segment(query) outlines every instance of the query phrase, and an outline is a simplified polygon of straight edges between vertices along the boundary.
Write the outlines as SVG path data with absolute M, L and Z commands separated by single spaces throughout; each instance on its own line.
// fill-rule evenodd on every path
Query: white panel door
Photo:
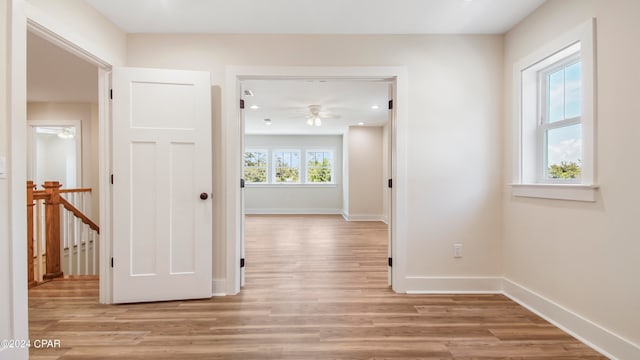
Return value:
M 210 297 L 212 293 L 212 214 L 211 189 L 212 185 L 210 77 L 208 72 L 130 68 L 115 68 L 113 72 L 113 189 L 113 302 L 118 303 L 189 299 Z

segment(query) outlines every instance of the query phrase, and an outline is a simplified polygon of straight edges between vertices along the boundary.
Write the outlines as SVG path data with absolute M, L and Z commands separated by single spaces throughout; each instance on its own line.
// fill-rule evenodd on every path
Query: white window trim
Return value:
M 303 168 L 304 164 L 304 160 L 302 157 L 302 153 L 301 149 L 297 148 L 293 149 L 289 148 L 274 148 L 271 153 L 271 165 L 270 165 L 272 174 L 270 178 L 271 181 L 270 184 L 278 186 L 299 185 L 303 184 L 303 179 L 304 173 Z M 276 182 L 276 164 L 275 157 L 277 152 L 288 152 L 297 153 L 299 162 L 298 171 L 298 182 L 287 183 L 285 182 Z
M 246 185 L 251 184 L 268 184 L 269 182 L 271 170 L 269 164 L 270 155 L 270 151 L 268 149 L 262 148 L 245 148 L 243 155 L 243 179 L 244 177 L 244 153 L 251 152 L 262 152 L 266 154 L 266 181 L 264 182 L 252 182 L 246 181 Z
M 595 142 L 596 93 L 595 84 L 596 75 L 595 68 L 595 18 L 571 30 L 552 41 L 542 48 L 514 64 L 513 80 L 514 86 L 514 157 L 512 195 L 517 196 L 583 201 L 595 201 L 598 187 L 596 183 Z M 543 183 L 538 180 L 539 168 L 537 145 L 538 138 L 537 131 L 531 132 L 531 127 L 538 124 L 537 86 L 538 87 L 537 71 L 543 69 L 556 62 L 566 55 L 558 57 L 559 53 L 576 45 L 579 42 L 582 65 L 582 139 L 583 143 L 582 166 L 580 183 L 569 184 L 565 183 Z M 532 103 L 529 94 L 530 90 L 534 92 L 536 100 Z
M 317 185 L 327 184 L 328 185 L 335 184 L 335 152 L 333 149 L 321 148 L 305 148 L 304 151 L 304 184 L 312 186 Z M 318 182 L 308 182 L 308 154 L 311 152 L 327 152 L 331 154 L 331 182 L 316 183 Z

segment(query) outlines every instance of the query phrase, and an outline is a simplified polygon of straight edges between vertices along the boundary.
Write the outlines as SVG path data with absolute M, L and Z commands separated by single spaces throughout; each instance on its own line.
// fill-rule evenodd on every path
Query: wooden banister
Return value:
M 28 287 L 30 288 L 36 285 L 34 275 L 34 205 L 35 207 L 33 194 L 35 186 L 36 186 L 33 181 L 27 181 L 27 250 L 28 279 Z
M 97 225 L 79 210 L 75 207 L 69 202 L 65 199 L 61 197 L 60 202 L 65 208 L 66 209 L 71 212 L 77 217 L 82 220 L 82 222 L 88 225 L 91 229 L 96 231 L 99 235 L 99 226 Z
M 43 186 L 48 197 L 45 201 L 46 231 L 46 272 L 42 278 L 51 279 L 63 276 L 61 269 L 60 230 L 60 188 L 62 185 L 56 181 L 47 181 Z
M 90 188 L 78 188 L 74 189 L 62 189 L 58 192 L 63 193 L 77 193 L 92 192 L 92 189 Z

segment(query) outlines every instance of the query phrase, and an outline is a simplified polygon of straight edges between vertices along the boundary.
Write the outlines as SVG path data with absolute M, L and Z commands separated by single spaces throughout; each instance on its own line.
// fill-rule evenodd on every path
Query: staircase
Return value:
M 61 189 L 62 185 L 55 181 L 47 181 L 42 185 L 45 190 L 35 190 L 36 186 L 32 181 L 27 181 L 27 239 L 28 273 L 29 288 L 55 278 L 82 275 L 98 275 L 99 227 L 84 213 L 90 201 L 91 189 Z

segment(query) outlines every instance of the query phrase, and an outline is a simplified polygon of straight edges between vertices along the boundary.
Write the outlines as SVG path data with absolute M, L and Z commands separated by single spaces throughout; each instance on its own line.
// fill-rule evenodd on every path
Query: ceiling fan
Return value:
M 309 126 L 322 126 L 322 119 L 329 119 L 327 118 L 335 119 L 340 118 L 340 116 L 327 111 L 322 111 L 321 105 L 308 105 L 309 113 L 311 113 L 307 116 L 306 121 Z

